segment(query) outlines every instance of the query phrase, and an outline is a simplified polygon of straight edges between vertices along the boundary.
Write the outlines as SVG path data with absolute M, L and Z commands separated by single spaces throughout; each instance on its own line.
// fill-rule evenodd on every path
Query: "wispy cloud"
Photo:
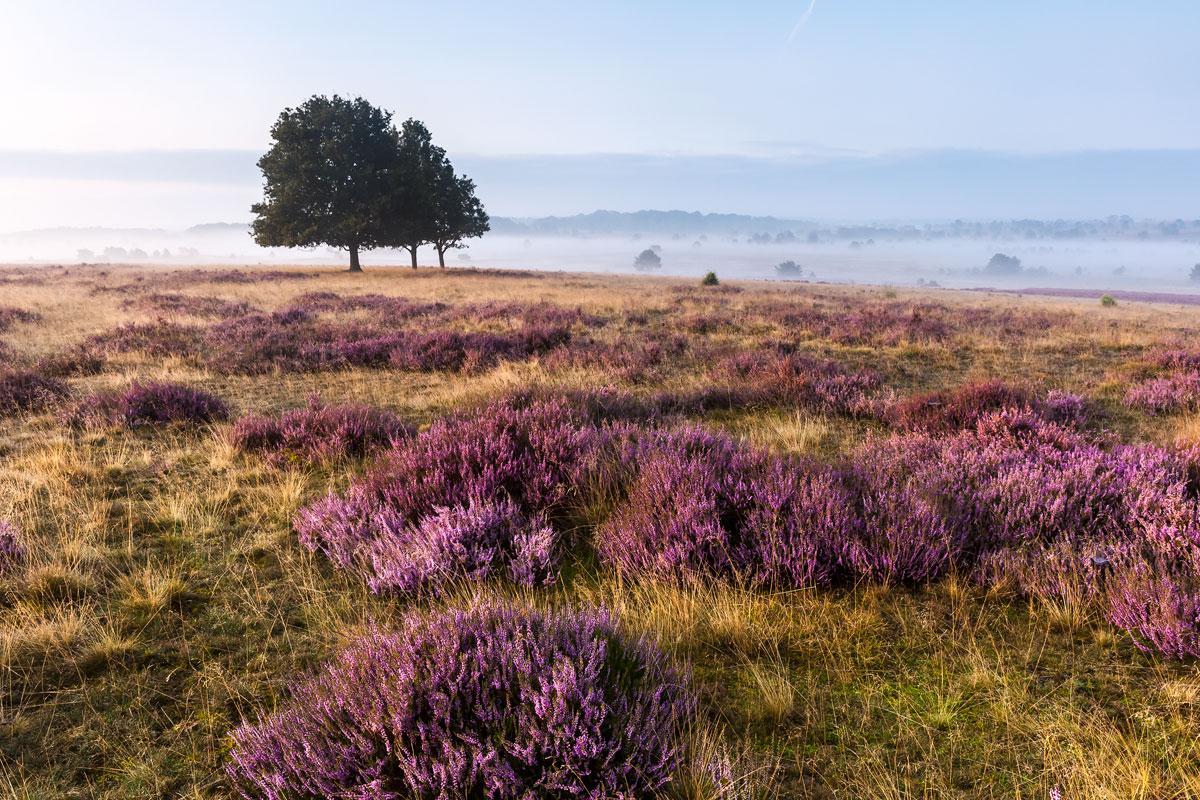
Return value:
M 786 44 L 792 44 L 813 13 L 816 4 L 816 0 L 811 0 L 807 8 L 798 20 L 787 37 Z

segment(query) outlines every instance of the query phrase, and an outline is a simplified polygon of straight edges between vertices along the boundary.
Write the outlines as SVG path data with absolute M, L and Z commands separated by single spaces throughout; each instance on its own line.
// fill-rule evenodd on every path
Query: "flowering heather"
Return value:
M 300 510 L 294 523 L 303 544 L 328 555 L 337 565 L 352 566 L 383 530 L 400 530 L 445 507 L 465 507 L 473 503 L 511 501 L 522 513 L 531 516 L 558 511 L 577 479 L 595 435 L 582 416 L 560 400 L 526 405 L 494 404 L 477 414 L 440 420 L 411 440 L 400 442 L 367 477 L 353 484 L 343 496 L 331 495 Z
M 816 360 L 778 348 L 765 348 L 761 350 L 738 353 L 721 360 L 711 372 L 718 385 L 713 397 L 730 406 L 794 404 L 829 413 L 837 413 L 855 417 L 877 416 L 884 403 L 879 375 L 869 372 L 844 373 L 834 362 Z
M 1164 348 L 1151 354 L 1149 361 L 1152 365 L 1160 369 L 1167 370 L 1200 371 L 1200 351 L 1184 348 Z
M 6 520 L 0 519 L 0 577 L 18 568 L 25 562 L 26 554 L 18 531 L 14 525 Z
M 108 425 L 117 425 L 130 428 L 145 425 L 177 423 L 200 423 L 224 420 L 229 417 L 229 409 L 222 400 L 207 392 L 181 385 L 163 382 L 135 382 L 126 390 L 119 392 L 100 392 L 84 398 L 66 415 L 66 421 L 74 427 L 100 427 Z
M 539 586 L 552 582 L 558 559 L 555 531 L 539 516 L 529 518 L 510 500 L 495 501 L 470 501 L 467 506 L 438 508 L 415 525 L 407 525 L 382 513 L 377 519 L 380 531 L 371 544 L 363 565 L 370 588 L 377 593 L 413 593 L 424 590 L 437 591 L 448 583 L 461 580 L 476 581 L 504 575 L 520 585 Z
M 1087 418 L 1086 401 L 1080 395 L 1061 390 L 1052 390 L 1047 393 L 1041 407 L 1042 415 L 1048 420 L 1062 424 L 1079 426 L 1085 423 Z
M 107 332 L 90 336 L 84 343 L 84 348 L 92 353 L 103 354 L 139 352 L 152 356 L 187 356 L 196 352 L 200 344 L 201 329 L 160 319 L 150 323 L 127 323 Z
M 197 284 L 247 284 L 314 279 L 320 276 L 314 273 L 280 270 L 239 270 L 235 269 L 213 270 L 194 269 L 173 271 L 162 276 L 157 282 L 165 286 L 183 286 Z
M 496 800 L 545 797 L 640 798 L 656 796 L 670 783 L 683 758 L 683 732 L 696 706 L 682 676 L 653 644 L 621 635 L 606 612 L 543 613 L 484 606 L 468 610 L 407 615 L 395 629 L 371 628 L 315 674 L 293 685 L 290 698 L 277 712 L 234 731 L 229 776 L 242 797 L 266 799 L 351 797 L 383 799 L 488 797 Z
M 177 293 L 153 293 L 134 299 L 125 300 L 122 306 L 128 308 L 134 307 L 165 315 L 181 315 L 214 318 L 227 318 L 245 315 L 255 310 L 247 302 L 231 301 L 216 297 L 188 295 Z
M 11 328 L 14 324 L 33 322 L 40 319 L 40 315 L 35 312 L 15 307 L 7 306 L 0 306 L 0 332 L 6 331 Z
M 79 345 L 60 352 L 41 357 L 35 362 L 35 370 L 42 375 L 50 377 L 71 377 L 93 375 L 102 372 L 104 368 L 104 360 L 98 353 L 86 346 Z
M 1032 395 L 1027 390 L 995 380 L 967 384 L 959 387 L 906 398 L 892 406 L 888 414 L 892 426 L 907 430 L 922 430 L 932 432 L 951 432 L 973 427 L 984 415 L 1004 409 L 1029 408 L 1032 404 Z
M 1126 394 L 1125 401 L 1127 405 L 1144 410 L 1152 414 L 1169 413 L 1200 408 L 1200 371 L 1174 372 L 1166 377 L 1153 378 L 1131 386 Z
M 39 373 L 26 371 L 11 371 L 0 375 L 0 417 L 12 416 L 21 413 L 42 411 L 56 406 L 69 395 L 70 391 L 67 385 L 56 379 L 43 376 Z
M 1119 557 L 1108 587 L 1108 619 L 1116 626 L 1130 633 L 1136 645 L 1143 650 L 1156 651 L 1173 658 L 1200 658 L 1200 559 L 1197 555 L 1196 545 L 1200 545 L 1200 534 L 1192 530 L 1192 548 L 1149 548 L 1151 552 L 1141 557 Z
M 762 585 L 790 588 L 829 584 L 839 561 L 839 549 L 853 533 L 852 500 L 830 473 L 744 449 L 725 437 L 694 428 L 674 433 L 652 434 L 636 445 L 634 477 L 623 503 L 597 533 L 597 546 L 603 559 L 630 574 L 704 575 L 743 580 Z
M 388 446 L 413 433 L 412 429 L 389 412 L 364 405 L 325 405 L 315 396 L 310 398 L 306 407 L 285 412 L 279 417 L 249 415 L 238 420 L 232 430 L 232 442 L 242 451 L 263 453 L 269 462 L 278 466 L 332 461 L 343 458 L 362 457 L 375 450 Z

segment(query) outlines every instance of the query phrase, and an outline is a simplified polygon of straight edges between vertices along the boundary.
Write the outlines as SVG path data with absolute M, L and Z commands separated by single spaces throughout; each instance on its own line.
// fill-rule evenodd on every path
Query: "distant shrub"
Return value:
M 652 271 L 661 268 L 662 264 L 662 259 L 658 252 L 653 248 L 648 248 L 640 252 L 634 262 L 635 268 L 640 271 Z
M 1101 306 L 1106 307 L 1115 307 L 1117 304 L 1117 300 L 1113 296 L 1105 294 L 1101 296 L 1100 301 Z
M 1000 253 L 995 253 L 984 268 L 984 274 L 1000 276 L 1008 276 L 1019 275 L 1023 270 L 1022 263 L 1019 258 Z
M 55 353 L 39 358 L 35 364 L 35 370 L 45 376 L 52 377 L 72 377 L 92 375 L 102 372 L 104 368 L 104 360 L 99 354 L 85 346 L 77 346 L 59 353 Z
M 710 271 L 701 279 L 701 286 L 709 287 L 712 286 L 718 286 L 720 282 L 715 272 Z
M 69 387 L 59 380 L 28 371 L 14 371 L 0 374 L 0 417 L 11 416 L 22 413 L 43 411 L 59 405 L 70 393 Z
M 438 508 L 415 525 L 407 525 L 398 520 L 393 525 L 383 515 L 379 519 L 379 534 L 372 540 L 365 565 L 369 588 L 378 593 L 412 593 L 424 590 L 439 591 L 446 583 L 461 580 L 477 581 L 493 577 L 507 577 L 519 585 L 540 586 L 552 582 L 558 559 L 555 531 L 540 516 L 528 517 L 510 500 L 470 501 L 466 506 Z
M 185 295 L 178 293 L 152 293 L 138 298 L 124 301 L 122 305 L 127 308 L 132 307 L 145 309 L 159 314 L 178 315 L 213 318 L 227 318 L 245 315 L 255 310 L 245 301 L 232 301 L 210 296 Z
M 66 422 L 75 427 L 99 427 L 114 425 L 132 428 L 144 425 L 157 425 L 175 423 L 202 423 L 226 420 L 230 411 L 222 400 L 205 391 L 167 382 L 134 382 L 128 389 L 118 392 L 100 392 L 81 399 L 66 415 Z
M 387 446 L 414 432 L 390 412 L 363 405 L 326 405 L 316 396 L 312 396 L 304 408 L 290 410 L 277 417 L 250 415 L 237 420 L 231 434 L 232 443 L 241 451 L 262 453 L 273 465 L 310 464 L 364 456 L 373 451 Z
M 786 277 L 799 277 L 803 275 L 803 267 L 792 260 L 787 260 L 776 265 L 775 270 L 778 275 Z
M 830 584 L 839 561 L 838 550 L 852 534 L 851 499 L 828 471 L 787 462 L 738 446 L 728 438 L 696 429 L 651 435 L 638 444 L 632 459 L 633 476 L 624 501 L 597 532 L 597 548 L 605 561 L 633 575 L 710 576 L 781 588 L 792 588 Z
M 289 701 L 258 723 L 235 730 L 228 772 L 237 791 L 245 798 L 402 798 L 540 798 L 544 797 L 639 798 L 658 796 L 670 783 L 683 758 L 683 734 L 696 706 L 683 678 L 653 644 L 621 635 L 606 612 L 542 613 L 481 606 L 470 610 L 407 614 L 394 629 L 370 629 L 315 674 L 293 685 Z
M 33 322 L 41 319 L 40 315 L 35 312 L 15 307 L 7 306 L 0 306 L 0 332 L 6 331 L 11 328 L 14 324 Z
M 201 329 L 163 320 L 150 323 L 127 323 L 107 332 L 90 336 L 85 341 L 83 346 L 91 352 L 98 354 L 141 352 L 147 355 L 160 357 L 192 355 L 200 346 Z
M 0 576 L 13 571 L 25 563 L 26 553 L 21 537 L 16 527 L 9 521 L 0 519 Z

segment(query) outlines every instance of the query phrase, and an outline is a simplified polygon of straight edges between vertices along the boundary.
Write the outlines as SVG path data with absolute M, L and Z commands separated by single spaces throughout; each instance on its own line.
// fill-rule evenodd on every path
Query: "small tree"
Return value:
M 264 176 L 264 201 L 253 205 L 252 235 L 261 246 L 312 247 L 324 244 L 349 251 L 351 272 L 360 272 L 359 251 L 385 244 L 385 227 L 397 176 L 398 162 L 397 135 L 389 114 L 360 98 L 348 99 L 315 95 L 297 108 L 285 109 L 271 128 L 272 146 L 257 163 Z
M 1200 263 L 1196 263 L 1193 267 L 1190 273 L 1190 279 L 1195 282 L 1200 282 Z
M 701 279 L 701 286 L 709 287 L 711 286 L 719 286 L 719 280 L 715 272 L 710 271 Z
M 417 269 L 417 253 L 420 246 L 434 242 L 438 236 L 438 205 L 436 201 L 438 186 L 448 166 L 444 150 L 432 143 L 432 135 L 423 123 L 413 118 L 403 123 L 399 136 L 398 153 L 399 165 L 388 215 L 388 244 L 409 250 L 412 268 Z
M 635 268 L 641 271 L 651 271 L 661 268 L 662 264 L 661 256 L 652 248 L 647 248 L 640 253 L 635 260 L 634 264 Z
M 783 276 L 799 276 L 803 275 L 803 267 L 792 260 L 787 260 L 776 265 L 776 274 Z
M 439 266 L 445 269 L 445 253 L 450 249 L 462 247 L 464 240 L 481 236 L 490 230 L 489 218 L 480 200 L 475 196 L 475 183 L 465 176 L 456 176 L 450 162 L 445 160 L 440 171 L 434 194 L 435 211 L 432 242 L 438 254 Z
M 984 269 L 984 272 L 991 275 L 1019 275 L 1022 271 L 1022 263 L 1019 258 L 1000 253 L 996 253 L 991 258 Z

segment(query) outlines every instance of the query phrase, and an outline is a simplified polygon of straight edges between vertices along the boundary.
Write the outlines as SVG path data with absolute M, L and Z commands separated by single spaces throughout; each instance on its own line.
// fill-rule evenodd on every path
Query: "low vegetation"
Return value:
M 1194 394 L 1196 308 L 947 292 L 929 296 L 809 283 L 697 285 L 694 280 L 466 271 L 138 270 L 119 267 L 0 271 L 5 307 L 30 310 L 6 329 L 0 396 L 0 783 L 13 797 L 970 797 L 1193 797 L 1200 789 L 1200 426 Z

